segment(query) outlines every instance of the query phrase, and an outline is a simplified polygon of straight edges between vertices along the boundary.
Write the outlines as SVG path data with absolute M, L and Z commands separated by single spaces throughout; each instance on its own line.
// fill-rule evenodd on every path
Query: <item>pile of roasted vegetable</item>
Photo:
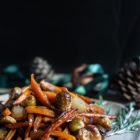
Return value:
M 35 81 L 33 73 L 31 76 L 31 83 L 29 86 L 21 88 L 17 87 L 13 88 L 11 91 L 9 99 L 4 105 L 0 104 L 0 140 L 33 140 L 35 139 L 46 140 L 102 140 L 105 136 L 107 131 L 111 130 L 111 119 L 115 119 L 117 116 L 104 114 L 104 110 L 98 106 L 94 105 L 94 102 L 90 99 L 81 95 L 75 94 L 69 91 L 63 87 L 57 87 L 53 85 L 42 80 L 39 84 Z

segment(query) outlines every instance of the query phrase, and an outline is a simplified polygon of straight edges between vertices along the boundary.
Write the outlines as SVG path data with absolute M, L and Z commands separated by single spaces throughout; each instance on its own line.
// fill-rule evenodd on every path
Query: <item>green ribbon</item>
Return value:
M 107 89 L 109 85 L 109 79 L 110 79 L 108 74 L 105 74 L 103 69 L 101 65 L 99 64 L 92 64 L 88 66 L 81 72 L 80 71 L 80 75 L 86 74 L 89 73 L 97 74 L 96 78 L 94 78 L 94 80 L 89 83 L 85 85 L 81 85 L 77 84 L 75 89 L 73 89 L 74 92 L 85 95 L 86 94 L 92 92 L 99 94 L 103 94 Z M 52 83 L 56 85 L 63 86 L 64 86 L 69 83 L 71 82 L 71 74 L 65 74 L 63 77 L 59 78 L 58 79 L 53 81 Z

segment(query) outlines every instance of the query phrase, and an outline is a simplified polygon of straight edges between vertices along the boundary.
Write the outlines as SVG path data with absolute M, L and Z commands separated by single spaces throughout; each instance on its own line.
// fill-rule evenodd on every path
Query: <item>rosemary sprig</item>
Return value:
M 118 135 L 125 133 L 128 133 L 137 131 L 139 129 L 138 126 L 140 126 L 140 116 L 138 116 L 138 112 L 135 116 L 134 113 L 134 106 L 131 102 L 129 106 L 130 107 L 120 109 L 120 111 L 115 115 L 117 115 L 117 119 L 112 120 L 112 130 L 107 133 L 107 136 Z M 106 103 L 105 101 L 104 103 L 102 96 L 99 96 L 99 101 L 94 103 L 96 104 L 94 105 L 96 105 L 105 109 L 107 115 L 109 113 L 111 109 L 111 105 L 107 106 L 109 107 L 104 108 L 104 106 Z
M 138 127 L 140 124 L 140 117 L 138 117 L 138 112 L 137 115 L 134 116 L 134 107 L 132 103 L 131 102 L 128 108 L 124 108 L 120 109 L 120 111 L 115 115 L 117 115 L 117 119 L 114 119 L 112 123 L 112 130 L 106 134 L 108 135 L 106 136 L 119 135 L 124 133 L 128 133 L 137 131 L 139 129 Z

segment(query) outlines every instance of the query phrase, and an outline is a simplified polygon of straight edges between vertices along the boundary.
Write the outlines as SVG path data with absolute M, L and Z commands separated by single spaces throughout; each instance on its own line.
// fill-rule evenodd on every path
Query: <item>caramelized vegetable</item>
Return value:
M 13 105 L 17 105 L 21 103 L 28 98 L 32 91 L 30 90 L 25 90 L 16 100 L 13 104 Z
M 75 118 L 69 123 L 69 127 L 70 131 L 75 132 L 82 128 L 84 128 L 85 125 L 84 122 L 77 118 Z
M 5 126 L 8 128 L 14 129 L 17 128 L 21 128 L 29 125 L 29 123 L 27 122 L 17 122 L 19 123 L 14 123 L 14 125 L 12 124 L 6 124 Z
M 12 89 L 10 93 L 10 98 L 13 99 L 17 99 L 20 95 L 22 91 L 20 87 L 16 87 Z
M 6 140 L 12 140 L 12 139 L 16 132 L 16 129 L 12 129 L 12 131 L 11 129 L 5 139 Z
M 43 92 L 48 98 L 51 103 L 54 103 L 56 99 L 56 93 L 51 91 L 43 91 Z
M 25 100 L 24 105 L 27 106 L 36 106 L 36 100 L 35 96 L 31 95 L 26 99 L 28 100 Z
M 29 125 L 27 129 L 26 128 L 25 137 L 26 139 L 29 135 L 31 128 L 33 125 L 34 119 L 34 115 L 33 114 L 29 114 L 28 117 Z
M 45 139 L 49 138 L 50 133 L 54 131 L 55 129 L 64 123 L 69 119 L 71 119 L 75 117 L 76 116 L 76 112 L 78 111 L 74 110 L 70 109 L 71 110 L 68 110 L 62 113 L 55 122 L 50 125 L 51 126 L 47 128 L 45 132 L 45 135 L 40 139 L 43 140 L 47 140 Z
M 90 105 L 89 108 L 92 112 L 103 114 L 104 114 L 104 109 L 101 108 L 95 105 Z
M 16 120 L 12 117 L 10 116 L 7 116 L 3 117 L 0 121 L 2 123 L 16 123 Z
M 38 127 L 39 129 L 39 124 L 40 124 L 42 120 L 42 116 L 40 116 L 38 115 L 35 120 L 34 125 L 33 123 L 34 131 L 37 131 Z
M 0 140 L 4 140 L 6 136 L 7 132 L 8 131 L 4 128 L 0 128 Z
M 3 116 L 7 116 L 11 115 L 11 112 L 7 107 L 2 113 Z
M 80 98 L 78 97 L 74 97 L 76 98 L 72 98 L 72 106 L 70 106 L 74 109 L 78 109 L 78 112 L 81 113 L 86 111 L 87 109 L 86 103 Z
M 42 136 L 44 135 L 45 131 L 39 129 L 39 131 L 38 129 L 35 133 L 35 131 L 31 131 L 30 136 L 32 140 L 34 140 L 38 139 Z
M 22 140 L 22 139 L 19 135 L 16 140 Z
M 55 131 L 50 134 L 50 135 L 54 136 L 67 140 L 75 140 L 77 139 L 73 136 L 69 134 L 67 134 L 63 132 L 57 131 Z
M 71 95 L 67 92 L 61 92 L 57 94 L 56 98 L 56 102 L 55 103 L 57 108 L 61 110 L 62 111 L 64 111 L 70 108 L 71 108 L 71 102 L 72 104 L 71 99 Z
M 94 103 L 94 101 L 82 95 L 78 94 L 75 94 L 87 103 L 89 104 Z
M 51 117 L 55 117 L 55 115 L 54 111 L 51 110 L 43 106 L 29 106 L 24 109 L 28 112 L 26 113 L 29 113 L 38 114 Z
M 50 102 L 49 101 L 47 97 L 43 92 L 37 83 L 34 78 L 34 76 L 32 73 L 31 78 L 31 87 L 34 92 L 35 95 L 42 104 L 51 108 Z
M 77 133 L 76 137 L 77 139 L 78 140 L 93 140 L 95 139 L 91 139 L 91 132 L 84 128 L 81 128 Z
M 55 86 L 49 83 L 44 81 L 43 79 L 40 83 L 41 88 L 46 91 L 51 91 L 57 93 L 58 93 L 62 91 L 60 87 Z
M 87 129 L 88 127 L 92 134 L 92 136 L 91 136 L 93 140 L 102 140 L 102 137 L 99 131 L 96 126 L 92 125 L 87 125 Z
M 25 107 L 23 107 L 19 105 L 17 106 L 13 106 L 12 111 L 11 109 L 12 114 L 11 114 L 13 118 L 15 118 L 17 120 L 23 120 L 26 116 L 26 112 L 24 108 Z

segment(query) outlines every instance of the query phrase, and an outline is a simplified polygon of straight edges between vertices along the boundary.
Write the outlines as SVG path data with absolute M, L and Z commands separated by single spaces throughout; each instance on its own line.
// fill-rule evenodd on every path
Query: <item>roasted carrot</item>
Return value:
M 51 122 L 55 119 L 54 118 L 50 118 L 45 116 L 45 117 L 42 118 L 42 120 L 44 123 Z
M 17 128 L 21 128 L 29 125 L 29 123 L 27 122 L 17 122 L 19 123 L 9 124 L 4 125 L 8 128 L 14 129 Z
M 77 110 L 72 109 L 68 109 L 70 110 L 67 110 L 60 115 L 56 120 L 57 121 L 53 121 L 55 122 L 53 123 L 46 129 L 45 134 L 41 139 L 42 140 L 47 140 L 45 139 L 49 138 L 50 133 L 52 132 L 58 127 L 64 123 L 69 119 L 70 119 L 74 118 L 77 114 Z
M 42 120 L 42 116 L 38 115 L 36 118 L 34 123 L 33 126 L 34 129 L 32 130 L 37 131 L 38 127 L 39 129 L 39 124 L 40 124 Z
M 64 133 L 69 134 L 69 130 L 68 127 L 64 127 L 66 128 L 63 130 Z
M 25 132 L 25 138 L 27 138 L 28 137 L 32 126 L 34 121 L 34 115 L 33 114 L 29 114 L 28 117 L 29 125 Z
M 27 113 L 37 114 L 51 117 L 55 117 L 55 115 L 54 111 L 51 110 L 43 106 L 28 106 L 24 109 L 28 112 Z
M 35 96 L 37 97 L 40 102 L 41 103 L 46 106 L 52 108 L 52 107 L 47 97 L 43 92 L 40 87 L 37 83 L 34 78 L 34 76 L 32 73 L 31 78 L 31 87 L 34 92 Z
M 11 110 L 10 112 L 9 108 L 6 108 L 2 113 L 3 116 L 7 116 L 11 115 Z
M 61 127 L 57 127 L 56 130 L 57 131 L 62 131 L 62 128 Z
M 72 98 L 77 97 L 77 95 L 69 91 L 68 90 L 67 88 L 63 87 L 61 87 L 61 90 L 64 91 L 68 92 L 72 97 Z
M 22 92 L 24 92 L 29 89 L 31 89 L 31 85 L 23 87 L 22 88 Z
M 94 101 L 82 95 L 78 94 L 75 94 L 82 99 L 87 103 L 89 104 L 94 103 Z
M 23 92 L 22 93 L 16 100 L 17 101 L 14 101 L 13 105 L 17 105 L 21 103 L 29 97 L 29 96 L 32 92 L 32 91 L 28 89 Z
M 22 139 L 19 135 L 16 140 L 22 140 Z
M 43 92 L 48 98 L 51 103 L 54 103 L 56 99 L 56 93 L 51 91 L 43 91 Z
M 104 114 L 104 109 L 101 108 L 95 105 L 89 105 L 89 110 L 90 110 L 96 113 L 103 114 Z
M 118 117 L 115 115 L 111 115 L 103 114 L 89 113 L 82 113 L 77 115 L 81 116 L 85 116 L 90 118 L 99 117 L 106 117 L 112 119 L 114 119 Z
M 32 140 L 36 140 L 39 139 L 43 134 L 44 136 L 45 131 L 44 131 L 40 129 L 36 132 L 32 131 L 31 130 L 30 136 Z
M 61 138 L 67 140 L 75 140 L 77 139 L 73 136 L 69 134 L 64 133 L 64 132 L 59 131 L 55 131 L 50 134 L 50 135 Z
M 11 129 L 5 139 L 6 140 L 12 140 L 12 139 L 16 132 L 16 129 L 12 129 L 12 131 Z
M 61 88 L 51 84 L 43 80 L 40 82 L 40 84 L 41 88 L 46 91 L 51 91 L 57 93 L 61 92 L 62 91 Z

